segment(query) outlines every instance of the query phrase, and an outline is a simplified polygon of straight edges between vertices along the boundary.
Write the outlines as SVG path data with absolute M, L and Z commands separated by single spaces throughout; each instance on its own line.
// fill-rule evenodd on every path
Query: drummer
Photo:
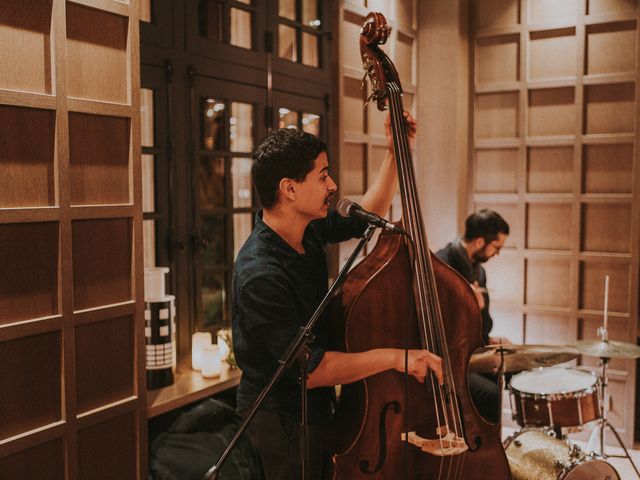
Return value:
M 507 339 L 499 337 L 490 337 L 493 321 L 489 312 L 489 297 L 486 286 L 486 273 L 482 265 L 494 256 L 499 254 L 509 233 L 509 224 L 496 212 L 489 209 L 482 209 L 468 216 L 465 222 L 465 232 L 436 253 L 437 256 L 463 276 L 469 283 L 473 290 L 481 310 L 483 343 L 487 345 L 510 343 Z M 496 375 L 471 372 L 469 378 L 471 394 L 478 411 L 488 420 L 497 424 L 500 420 L 500 394 Z

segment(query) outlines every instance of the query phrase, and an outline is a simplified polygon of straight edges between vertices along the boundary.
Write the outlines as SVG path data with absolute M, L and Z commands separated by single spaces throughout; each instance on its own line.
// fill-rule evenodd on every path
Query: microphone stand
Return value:
M 359 242 L 347 261 L 340 271 L 338 276 L 313 314 L 306 325 L 301 327 L 298 333 L 291 342 L 283 356 L 279 361 L 279 366 L 269 382 L 261 392 L 245 417 L 239 429 L 231 440 L 218 460 L 203 476 L 203 480 L 219 480 L 222 466 L 255 416 L 261 404 L 288 367 L 292 365 L 294 361 L 298 362 L 300 370 L 300 387 L 301 409 L 300 437 L 301 480 L 307 480 L 308 456 L 308 432 L 307 389 L 308 363 L 310 351 L 308 344 L 313 338 L 312 329 L 323 312 L 336 291 L 343 283 L 349 270 L 365 245 L 371 238 L 375 230 L 376 226 L 370 225 L 360 238 Z

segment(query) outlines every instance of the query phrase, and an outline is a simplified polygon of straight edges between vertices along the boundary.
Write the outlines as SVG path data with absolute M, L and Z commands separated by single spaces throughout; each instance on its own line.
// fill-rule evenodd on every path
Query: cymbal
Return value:
M 633 344 L 619 341 L 587 340 L 583 340 L 576 343 L 572 346 L 585 355 L 603 358 L 626 358 L 630 359 L 640 357 L 640 347 Z
M 501 357 L 504 357 L 504 372 L 517 372 L 542 367 L 548 367 L 569 361 L 577 357 L 580 353 L 577 349 L 562 345 L 513 345 L 501 344 L 499 345 L 490 345 L 477 350 L 472 354 L 469 365 L 470 371 L 481 373 L 495 373 L 501 364 Z

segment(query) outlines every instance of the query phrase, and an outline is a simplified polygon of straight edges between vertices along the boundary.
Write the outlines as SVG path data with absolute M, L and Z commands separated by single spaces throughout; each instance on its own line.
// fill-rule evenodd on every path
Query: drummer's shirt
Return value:
M 482 333 L 484 345 L 488 345 L 489 335 L 493 326 L 493 321 L 489 312 L 489 296 L 486 290 L 486 286 L 487 280 L 485 271 L 481 264 L 471 261 L 465 248 L 461 237 L 457 237 L 454 241 L 448 244 L 436 253 L 438 258 L 450 266 L 466 279 L 471 284 L 477 282 L 480 287 L 485 289 L 483 295 L 485 303 L 485 307 L 481 310 L 482 322 Z

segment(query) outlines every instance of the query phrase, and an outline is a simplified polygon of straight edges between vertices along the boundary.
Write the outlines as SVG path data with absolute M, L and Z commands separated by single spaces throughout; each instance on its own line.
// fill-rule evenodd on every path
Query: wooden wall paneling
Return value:
M 585 144 L 583 148 L 582 181 L 582 191 L 586 194 L 631 194 L 633 190 L 634 145 L 630 143 L 625 144 Z
M 415 39 L 410 35 L 400 30 L 397 35 L 395 58 L 396 59 L 395 63 L 398 74 L 402 82 L 406 82 L 410 86 L 415 84 L 415 56 L 414 52 L 415 46 Z
M 501 252 L 499 256 L 494 257 L 491 262 L 485 265 L 487 273 L 487 286 L 490 296 L 492 304 L 496 303 L 500 305 L 507 304 L 510 306 L 522 304 L 523 298 L 523 290 L 524 266 L 519 254 L 513 248 L 504 248 Z
M 495 323 L 492 332 L 492 336 L 507 338 L 515 344 L 520 344 L 524 343 L 524 317 L 519 305 L 504 305 L 500 303 L 496 304 L 492 302 L 491 310 L 492 318 Z M 507 400 L 507 404 L 503 403 L 503 406 L 509 405 Z
M 580 309 L 588 310 L 603 311 L 604 297 L 604 281 L 605 275 L 609 275 L 610 279 L 609 288 L 609 310 L 613 313 L 630 314 L 630 266 L 628 260 L 622 259 L 603 260 L 596 258 L 582 261 L 580 265 L 579 304 Z
M 139 79 L 138 2 L 122 3 L 105 0 L 54 0 L 17 2 L 9 0 L 0 4 L 0 111 L 3 176 L 0 185 L 0 249 L 2 253 L 0 335 L 0 361 L 5 365 L 18 364 L 20 368 L 7 370 L 0 380 L 0 390 L 8 393 L 0 397 L 0 477 L 28 479 L 146 478 L 146 408 L 143 346 L 143 312 L 141 230 L 142 222 L 139 153 Z M 77 327 L 74 309 L 94 309 L 77 313 Z
M 526 231 L 526 241 L 525 246 L 529 249 L 537 249 L 560 250 L 570 251 L 572 247 L 572 205 L 564 203 L 527 203 Z
M 499 83 L 504 82 L 517 82 L 519 78 L 519 35 L 505 35 L 501 36 L 482 38 L 478 39 L 476 46 L 476 51 L 475 80 L 478 85 Z
M 530 32 L 529 43 L 529 53 L 528 57 L 529 65 L 528 72 L 530 81 L 545 79 L 554 79 L 575 77 L 577 69 L 576 65 L 577 59 L 576 53 L 577 45 L 575 27 L 563 28 L 564 29 L 536 31 Z
M 63 324 L 62 333 L 63 355 L 62 360 L 63 368 L 64 402 L 63 407 L 64 427 L 65 480 L 77 480 L 76 388 L 73 305 L 73 285 L 71 237 L 69 156 L 69 119 L 67 67 L 68 69 L 66 18 L 67 20 L 66 1 L 56 0 L 54 5 L 56 76 L 55 80 L 56 98 L 56 140 L 58 191 L 60 210 L 60 300 Z
M 68 76 L 69 96 L 122 103 L 129 103 L 128 82 L 122 82 L 129 74 L 127 54 L 128 32 L 128 18 L 123 16 L 79 5 L 67 3 L 67 22 Z
M 476 138 L 508 138 L 518 137 L 519 131 L 518 123 L 519 107 L 519 97 L 517 92 L 506 92 L 504 93 L 489 93 L 476 96 L 476 103 L 475 130 Z
M 545 312 L 525 313 L 524 343 L 531 344 L 557 344 L 561 345 L 573 342 L 575 334 L 570 328 L 569 315 L 565 315 Z
M 0 416 L 3 420 L 0 424 L 0 441 L 17 435 L 53 424 L 62 419 L 61 350 L 61 336 L 59 330 L 48 333 L 21 338 L 3 342 L 0 351 L 0 361 L 6 366 L 19 364 L 20 368 L 5 368 L 5 372 L 0 378 L 0 388 L 4 393 L 0 398 Z
M 587 14 L 590 15 L 608 14 L 617 13 L 629 13 L 633 14 L 637 9 L 637 0 L 588 0 L 587 6 L 588 4 Z
M 64 443 L 62 437 L 57 439 L 23 450 L 12 456 L 0 458 L 0 478 L 7 479 L 21 479 L 28 480 L 42 478 L 46 478 L 50 480 L 65 480 Z
M 477 193 L 517 193 L 518 149 L 510 148 L 502 148 L 500 149 L 476 149 L 475 153 L 473 173 L 474 179 L 474 191 Z
M 545 307 L 554 307 L 568 311 L 571 305 L 570 290 L 570 281 L 571 277 L 570 262 L 570 258 L 568 255 L 550 257 L 545 255 L 543 258 L 527 258 L 525 265 L 525 301 L 527 305 L 531 305 Z
M 604 204 L 588 203 L 582 205 L 581 231 L 581 250 L 586 252 L 631 253 L 631 215 L 632 207 L 630 203 L 617 203 Z
M 366 168 L 366 145 L 355 143 L 344 142 L 342 151 L 341 172 L 341 189 L 343 195 L 363 195 L 366 188 L 365 182 Z
M 0 325 L 54 315 L 59 312 L 59 281 L 58 276 L 59 226 L 57 222 L 25 223 L 0 225 L 0 263 L 3 267 L 0 272 Z
M 626 73 L 635 71 L 637 62 L 636 45 L 637 41 L 636 36 L 637 27 L 635 21 L 588 25 L 586 31 L 587 37 L 585 71 L 585 75 Z
M 0 72 L 0 88 L 48 94 L 52 94 L 52 45 L 51 41 L 52 11 L 52 0 L 6 0 L 0 3 Z
M 78 434 L 79 480 L 111 480 L 115 478 L 123 480 L 135 480 L 140 478 L 137 454 L 137 449 L 130 447 L 138 442 L 136 419 L 134 413 L 129 413 L 80 430 Z
M 527 21 L 529 25 L 543 24 L 548 23 L 575 21 L 578 12 L 584 0 L 565 0 L 562 2 L 557 2 L 554 0 L 526 0 L 527 10 Z
M 363 134 L 365 133 L 366 118 L 364 109 L 362 107 L 364 99 L 364 94 L 361 87 L 361 80 L 345 76 L 343 78 L 343 90 L 342 103 L 343 109 L 350 113 L 344 116 L 343 126 L 344 130 L 349 132 Z
M 528 135 L 533 136 L 549 136 L 570 135 L 574 134 L 575 108 L 576 108 L 574 87 L 567 87 L 565 88 L 555 88 L 535 90 L 529 90 L 528 121 Z
M 76 367 L 78 412 L 83 413 L 132 396 L 134 392 L 134 327 L 133 316 L 116 318 L 91 323 L 76 327 Z
M 515 0 L 511 2 L 475 2 L 475 40 L 474 115 L 475 145 L 469 161 L 474 171 L 473 207 L 489 206 L 499 211 L 508 201 L 520 219 L 511 224 L 515 245 L 512 262 L 523 261 L 522 303 L 512 302 L 512 308 L 524 315 L 523 336 L 528 342 L 535 331 L 541 343 L 551 342 L 559 335 L 567 341 L 595 337 L 595 326 L 601 323 L 604 277 L 608 273 L 616 286 L 609 291 L 613 333 L 621 340 L 636 343 L 638 296 L 638 175 L 635 129 L 638 119 L 638 9 L 637 0 L 574 0 L 560 3 L 549 0 Z M 620 428 L 634 418 L 635 363 L 616 362 L 613 423 Z M 487 52 L 488 45 L 500 45 L 500 37 L 519 34 L 520 70 L 526 73 L 514 82 L 504 83 L 504 67 Z M 516 191 L 512 191 L 511 171 L 505 172 L 507 161 L 480 155 L 497 148 L 517 148 L 518 160 Z M 508 111 L 509 122 L 499 112 L 500 99 L 517 89 L 519 95 L 518 112 Z M 506 301 L 498 284 L 492 308 L 507 308 L 517 295 Z M 581 368 L 593 369 L 595 359 L 581 358 Z M 487 265 L 491 276 L 513 284 L 513 279 L 503 273 L 495 275 Z M 633 432 L 628 428 L 622 434 L 629 445 Z M 495 328 L 502 329 L 505 318 L 500 316 Z M 519 143 L 511 145 L 505 136 L 514 136 Z M 520 23 L 513 22 L 514 12 L 519 11 Z
M 132 299 L 132 231 L 131 220 L 124 218 L 118 219 L 105 219 L 74 221 L 72 225 L 73 235 L 73 267 L 74 311 L 126 301 Z
M 531 146 L 527 150 L 527 181 L 526 191 L 529 193 L 552 193 L 556 194 L 565 193 L 572 193 L 574 181 L 574 171 L 573 167 L 574 159 L 574 146 L 564 146 L 538 147 Z
M 493 29 L 516 26 L 520 20 L 520 2 L 511 0 L 482 0 L 482 8 L 476 8 L 475 25 L 476 30 Z
M 130 203 L 130 171 L 129 162 L 131 157 L 129 149 L 130 119 L 99 115 L 92 115 L 72 112 L 69 116 L 70 146 L 71 200 L 72 205 L 109 204 L 121 204 Z
M 26 207 L 51 206 L 55 205 L 54 162 L 55 128 L 55 110 L 50 110 L 4 106 L 0 106 L 0 123 L 3 127 L 0 133 L 0 145 L 6 146 L 0 151 L 0 162 L 3 172 L 0 182 L 0 204 L 4 207 Z
M 601 134 L 632 133 L 634 129 L 634 120 L 636 115 L 635 106 L 635 86 L 632 82 L 622 84 L 612 84 L 590 85 L 585 86 L 585 134 Z

